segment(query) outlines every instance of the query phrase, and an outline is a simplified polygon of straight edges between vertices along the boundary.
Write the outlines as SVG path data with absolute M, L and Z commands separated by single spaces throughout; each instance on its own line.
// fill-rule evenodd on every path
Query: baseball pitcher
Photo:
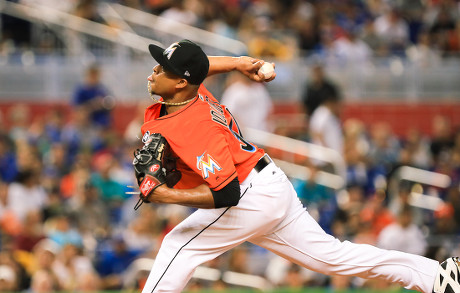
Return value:
M 399 284 L 405 288 L 422 292 L 460 292 L 458 260 L 455 256 L 440 264 L 436 261 L 420 256 L 401 252 L 384 250 L 372 246 L 343 242 L 325 233 L 299 201 L 292 185 L 281 169 L 277 167 L 263 150 L 245 139 L 231 113 L 201 83 L 209 75 L 237 70 L 256 82 L 270 81 L 275 78 L 276 73 L 266 80 L 258 70 L 265 62 L 249 57 L 208 57 L 199 46 L 187 39 L 171 44 L 167 49 L 153 45 L 149 46 L 150 53 L 158 63 L 148 78 L 148 91 L 156 102 L 146 109 L 142 129 L 144 146 L 135 152 L 133 162 L 140 189 L 140 201 L 137 207 L 144 202 L 183 205 L 199 209 L 174 228 L 164 239 L 142 293 L 163 292 L 180 292 L 184 288 L 197 266 L 212 259 L 246 241 L 261 246 L 295 263 L 312 270 L 326 274 L 380 279 Z

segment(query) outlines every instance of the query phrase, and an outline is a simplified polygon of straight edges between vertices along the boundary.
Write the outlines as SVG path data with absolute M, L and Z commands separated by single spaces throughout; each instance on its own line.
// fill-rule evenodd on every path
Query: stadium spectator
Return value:
M 455 169 L 458 176 L 455 176 L 454 181 L 455 182 L 456 182 L 460 181 L 460 173 L 459 175 L 460 169 L 460 127 L 455 131 L 453 139 L 452 156 L 451 155 L 452 160 L 452 164 Z
M 6 265 L 0 265 L 0 292 L 13 292 L 17 290 L 18 289 L 16 284 L 17 280 L 16 279 L 16 275 L 14 271 L 10 266 Z
M 399 159 L 399 162 L 404 165 L 408 165 L 424 169 L 429 169 L 432 164 L 432 158 L 430 150 L 429 139 L 421 133 L 418 129 L 414 128 L 410 128 L 407 133 L 406 137 L 402 139 L 402 146 Z
M 390 7 L 384 14 L 376 18 L 374 22 L 375 30 L 377 34 L 386 44 L 389 49 L 390 53 L 397 55 L 401 55 L 406 47 L 409 43 L 409 27 L 406 21 L 401 16 L 401 12 L 398 8 L 394 7 Z
M 286 275 L 284 279 L 280 285 L 284 290 L 301 290 L 305 285 L 306 281 L 304 277 L 301 273 L 301 267 L 295 264 L 291 264 L 288 269 Z
M 31 116 L 30 114 L 30 110 L 29 106 L 23 103 L 17 103 L 9 109 L 8 117 L 10 125 L 9 128 L 9 132 L 10 138 L 14 141 L 22 140 L 21 141 L 27 140 L 28 136 L 28 130 L 30 121 L 29 120 Z
M 13 16 L 7 15 L 3 15 L 0 19 L 0 24 L 2 39 L 0 43 L 4 43 L 6 47 L 13 47 L 9 50 L 15 51 L 16 48 L 20 50 L 29 47 L 31 42 L 33 26 L 31 22 Z
M 68 174 L 70 170 L 70 165 L 68 161 L 67 152 L 67 146 L 62 143 L 54 143 L 50 145 L 49 144 L 49 148 L 43 156 L 43 174 L 51 180 L 54 181 L 54 185 L 59 185 L 59 179 L 66 174 Z
M 368 168 L 368 181 L 372 183 L 372 188 L 376 189 L 375 183 L 378 178 L 384 177 L 397 165 L 400 153 L 400 143 L 387 122 L 379 122 L 372 125 L 370 131 L 369 151 L 367 154 L 366 158 L 369 163 Z
M 408 58 L 413 64 L 417 66 L 417 69 L 436 67 L 441 64 L 441 55 L 438 48 L 434 47 L 431 40 L 431 35 L 426 31 L 421 31 L 417 36 L 416 42 L 412 45 L 408 46 L 406 50 L 406 54 Z
M 349 30 L 344 32 L 342 36 L 333 41 L 332 48 L 332 54 L 338 57 L 339 63 L 343 66 L 350 66 L 356 70 L 363 70 L 363 66 L 365 66 L 369 63 L 371 58 L 373 54 L 371 48 L 362 40 L 358 38 L 358 33 L 357 28 L 353 28 Z
M 68 12 L 72 10 L 77 2 L 79 2 L 79 0 L 74 1 L 70 1 L 50 0 L 20 0 L 18 1 L 22 4 L 33 6 L 39 4 L 37 5 L 42 5 L 65 12 Z
M 58 290 L 60 289 L 57 276 L 53 270 L 53 266 L 57 256 L 61 248 L 54 242 L 47 238 L 43 239 L 34 246 L 31 254 L 25 254 L 22 258 L 26 268 L 32 279 L 31 287 L 43 285 L 51 286 L 52 290 Z M 40 273 L 45 272 L 46 274 Z
M 97 188 L 101 197 L 109 208 L 110 218 L 113 223 L 118 223 L 121 219 L 121 210 L 123 202 L 127 197 L 125 194 L 125 190 L 121 183 L 113 179 L 112 174 L 112 168 L 114 165 L 114 158 L 112 154 L 108 153 L 102 153 L 94 157 L 94 165 L 95 171 L 91 175 L 90 183 Z
M 325 186 L 318 183 L 318 175 L 319 169 L 313 164 L 308 164 L 309 173 L 307 181 L 303 181 L 296 185 L 296 190 L 299 198 L 306 207 L 308 203 L 309 210 L 312 207 L 310 206 L 323 205 L 329 200 L 333 197 L 332 191 Z
M 305 110 L 307 114 L 310 118 L 314 111 L 322 104 L 325 99 L 332 97 L 336 97 L 340 94 L 336 84 L 327 78 L 324 71 L 324 67 L 320 64 L 315 64 L 311 69 L 309 79 L 307 83 L 303 93 L 302 100 Z
M 96 272 L 92 271 L 88 271 L 78 275 L 75 291 L 80 292 L 99 292 L 102 288 L 102 281 L 100 277 Z
M 104 148 L 104 142 L 100 133 L 100 130 L 91 126 L 91 120 L 89 114 L 89 110 L 85 108 L 79 107 L 72 111 L 72 117 L 63 128 L 62 133 L 62 141 L 67 147 L 67 157 L 70 165 L 77 162 L 79 157 L 83 154 L 91 154 L 96 151 L 100 150 Z
M 7 182 L 12 182 L 16 178 L 18 171 L 17 162 L 17 158 L 14 151 L 14 144 L 12 140 L 8 135 L 4 134 L 0 134 L 0 180 Z
M 317 23 L 315 18 L 317 13 L 313 4 L 309 2 L 303 1 L 295 1 L 290 9 L 293 11 L 288 19 L 288 27 L 292 29 L 297 32 L 297 37 L 299 40 L 299 49 L 302 51 L 303 55 L 310 55 L 315 49 L 319 44 L 320 40 L 319 34 L 317 28 Z
M 84 82 L 76 87 L 73 96 L 73 105 L 76 107 L 82 107 L 87 110 L 92 123 L 95 127 L 99 127 L 105 129 L 110 127 L 112 123 L 111 111 L 113 106 L 109 91 L 101 82 L 101 70 L 98 64 L 91 64 L 86 70 L 84 78 Z
M 307 180 L 296 180 L 292 179 L 294 187 L 300 200 L 306 208 L 308 207 L 309 212 L 327 233 L 331 233 L 331 226 L 337 205 L 334 190 L 320 183 L 321 179 L 319 175 L 319 167 L 309 162 L 307 164 L 309 172 Z
M 58 286 L 55 284 L 57 283 L 55 279 L 50 272 L 43 270 L 39 270 L 32 275 L 31 286 L 31 291 L 35 293 L 48 293 L 53 292 L 58 290 Z
M 447 46 L 446 50 L 449 55 L 447 56 L 452 56 L 452 55 L 460 52 L 460 20 L 457 20 L 456 23 L 455 29 L 451 30 L 448 32 L 447 41 Z
M 39 173 L 34 170 L 24 170 L 19 173 L 15 182 L 11 183 L 8 187 L 7 195 L 8 197 L 8 208 L 13 211 L 16 217 L 22 222 L 24 221 L 28 213 L 32 211 L 40 211 L 46 207 L 48 200 L 48 195 L 39 183 Z
M 430 33 L 437 47 L 441 49 L 444 52 L 448 50 L 449 33 L 455 29 L 456 23 L 454 14 L 456 9 L 452 3 L 447 3 L 450 1 L 445 1 L 445 3 L 442 3 L 438 6 L 430 11 L 432 16 L 434 16 L 433 21 L 430 26 Z
M 358 185 L 365 189 L 366 194 L 368 191 L 368 185 L 367 162 L 365 158 L 369 149 L 369 142 L 364 124 L 359 120 L 351 118 L 346 120 L 343 125 L 344 135 L 344 158 L 347 168 L 347 172 L 346 181 L 348 185 Z
M 288 286 L 289 280 L 291 277 L 297 281 L 301 279 L 302 284 L 306 283 L 312 276 L 318 276 L 317 280 L 325 280 L 321 276 L 302 267 L 298 267 L 293 268 L 293 264 L 287 260 L 277 255 L 272 255 L 268 264 L 266 268 L 265 276 L 272 284 L 278 288 L 284 286 Z M 299 268 L 299 272 L 293 272 L 292 269 L 297 270 Z M 315 283 L 319 285 L 319 282 Z M 288 272 L 291 270 L 291 273 Z
M 453 145 L 452 127 L 449 118 L 445 116 L 438 115 L 433 117 L 432 124 L 432 129 L 430 150 L 434 160 L 435 166 L 441 160 L 445 160 L 449 155 L 450 150 L 452 149 Z
M 384 227 L 378 236 L 377 242 L 377 246 L 386 249 L 396 250 L 420 255 L 424 255 L 427 247 L 427 243 L 424 235 L 419 227 L 413 223 L 412 207 L 408 206 L 404 206 L 400 211 L 397 217 L 397 221 Z
M 43 227 L 43 217 L 41 211 L 37 210 L 33 210 L 27 213 L 22 226 L 21 233 L 15 236 L 13 244 L 15 250 L 27 251 L 31 252 L 37 243 L 46 238 Z
M 8 184 L 0 180 L 0 226 L 2 231 L 4 235 L 17 236 L 20 232 L 22 228 L 22 224 L 18 217 L 13 210 L 9 207 L 8 202 Z
M 123 232 L 121 236 L 127 249 L 131 251 L 135 251 L 144 253 L 148 253 L 151 251 L 156 251 L 159 247 L 159 241 L 158 239 L 160 235 L 162 227 L 161 226 L 161 220 L 157 213 L 157 211 L 151 208 L 147 208 L 140 211 L 136 218 L 131 221 Z
M 113 290 L 122 289 L 123 283 L 123 274 L 128 267 L 139 255 L 141 251 L 129 250 L 123 238 L 124 237 L 116 236 L 105 243 L 102 243 L 95 258 L 95 267 L 98 273 L 100 274 L 102 282 L 102 289 L 107 290 Z
M 83 246 L 83 240 L 81 235 L 77 229 L 75 228 L 68 215 L 65 214 L 56 216 L 47 220 L 47 234 L 48 238 L 57 244 L 61 249 L 65 246 L 69 244 L 79 247 Z
M 191 8 L 186 6 L 187 2 L 182 0 L 171 0 L 170 3 L 170 7 L 169 7 L 158 15 L 168 21 L 184 23 L 184 24 L 192 26 L 198 26 L 200 23 L 200 19 Z
M 430 233 L 432 237 L 435 237 L 436 241 L 431 244 L 428 249 L 427 255 L 434 258 L 443 257 L 445 256 L 447 251 L 451 250 L 453 244 L 451 240 L 451 235 L 454 235 L 457 230 L 456 223 L 453 219 L 454 213 L 454 208 L 451 203 L 447 202 L 439 205 L 434 212 L 434 220 L 430 227 Z
M 77 0 L 73 12 L 73 14 L 79 17 L 87 19 L 96 22 L 102 23 L 104 22 L 103 18 L 99 15 L 98 10 L 98 4 L 96 0 Z
M 365 204 L 360 212 L 360 217 L 363 223 L 369 223 L 370 232 L 376 237 L 379 235 L 384 228 L 395 221 L 393 214 L 389 210 L 385 203 L 385 199 L 386 195 L 383 190 L 377 190 L 369 199 Z
M 269 119 L 273 109 L 273 104 L 269 93 L 265 86 L 265 85 L 251 81 L 247 78 L 239 73 L 236 73 L 229 76 L 228 81 L 228 85 L 222 95 L 221 103 L 225 105 L 235 117 L 244 134 L 244 128 L 248 127 L 264 131 L 272 131 Z
M 343 155 L 344 149 L 344 136 L 341 124 L 340 117 L 342 109 L 342 99 L 337 95 L 332 95 L 325 97 L 320 106 L 316 109 L 314 111 L 310 119 L 309 130 L 312 143 L 335 150 L 341 155 Z
M 458 179 L 453 182 L 455 182 L 448 189 L 447 193 L 446 200 L 452 207 L 454 211 L 453 214 L 453 218 L 455 222 L 455 230 L 457 235 L 460 231 L 460 187 L 459 189 L 460 184 L 458 180 Z
M 110 231 L 110 221 L 108 208 L 106 204 L 100 196 L 98 189 L 87 181 L 81 186 L 77 187 L 76 193 L 70 200 L 68 204 L 69 206 L 69 212 L 76 221 L 76 225 L 84 238 L 96 240 L 107 236 Z
M 28 288 L 28 282 L 26 274 L 24 268 L 15 258 L 12 254 L 13 250 L 5 249 L 0 253 L 0 267 L 3 268 L 0 272 L 1 278 L 0 282 L 3 281 L 3 285 L 7 287 L 11 287 L 12 290 L 8 292 L 22 291 Z
M 57 278 L 61 288 L 65 291 L 73 291 L 82 286 L 79 283 L 90 274 L 94 274 L 95 270 L 93 266 L 92 261 L 87 255 L 82 254 L 81 245 L 76 245 L 71 242 L 66 242 L 66 244 L 62 245 L 56 259 L 53 264 L 52 269 Z
M 388 47 L 384 41 L 377 33 L 375 29 L 375 25 L 373 19 L 367 19 L 363 25 L 360 34 L 360 39 L 367 44 L 370 49 L 372 50 L 372 54 L 379 57 L 388 55 Z
M 236 248 L 229 251 L 228 264 L 228 270 L 234 272 L 243 273 L 247 274 L 250 273 L 249 270 L 249 266 L 248 251 L 247 247 L 242 246 L 240 247 L 236 247 Z
M 90 171 L 89 167 L 85 166 L 84 164 L 78 163 L 74 163 L 69 173 L 63 175 L 60 181 L 59 188 L 59 192 L 61 196 L 65 199 L 69 199 L 75 196 L 82 194 L 84 190 L 87 186 L 90 176 Z M 77 199 L 77 201 L 82 201 L 81 199 Z
M 419 208 L 410 205 L 411 193 L 413 189 L 416 190 L 413 183 L 405 180 L 402 180 L 397 188 L 397 191 L 391 199 L 390 197 L 388 204 L 388 208 L 391 213 L 395 217 L 402 213 L 403 209 L 409 206 L 412 208 L 411 213 L 412 223 L 419 227 L 423 227 L 426 223 L 427 212 Z
M 348 185 L 346 188 L 347 200 L 340 204 L 340 205 L 337 209 L 334 217 L 334 221 L 332 225 L 332 231 L 338 236 L 335 236 L 343 239 L 352 238 L 357 234 L 360 229 L 361 221 L 360 213 L 366 203 L 365 195 L 364 190 L 361 186 L 357 185 Z

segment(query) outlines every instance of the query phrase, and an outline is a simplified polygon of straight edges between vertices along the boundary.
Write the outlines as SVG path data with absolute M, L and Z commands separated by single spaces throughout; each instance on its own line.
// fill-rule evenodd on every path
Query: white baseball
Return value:
M 272 64 L 268 62 L 265 62 L 259 70 L 263 75 L 265 80 L 269 79 L 273 74 L 274 72 L 274 68 Z

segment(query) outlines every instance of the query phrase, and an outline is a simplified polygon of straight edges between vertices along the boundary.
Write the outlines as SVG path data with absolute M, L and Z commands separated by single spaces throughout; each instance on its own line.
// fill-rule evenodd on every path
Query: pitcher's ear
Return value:
M 176 85 L 176 88 L 180 89 L 184 88 L 188 85 L 188 81 L 187 80 L 182 78 L 181 80 L 180 78 Z

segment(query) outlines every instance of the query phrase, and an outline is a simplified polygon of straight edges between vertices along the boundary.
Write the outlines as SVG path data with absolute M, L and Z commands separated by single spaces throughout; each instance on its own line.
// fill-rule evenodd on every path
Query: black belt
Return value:
M 272 163 L 272 161 L 269 157 L 268 155 L 264 155 L 262 158 L 261 157 L 255 166 L 254 165 L 254 170 L 257 170 L 255 171 L 260 172 L 267 166 L 271 163 Z

